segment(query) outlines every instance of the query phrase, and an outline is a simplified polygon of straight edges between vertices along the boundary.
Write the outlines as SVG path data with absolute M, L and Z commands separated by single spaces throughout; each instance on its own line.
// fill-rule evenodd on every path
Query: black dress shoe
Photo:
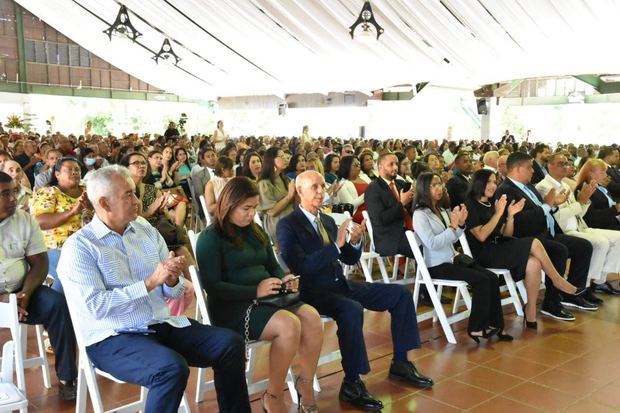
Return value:
M 596 285 L 595 287 L 595 291 L 598 292 L 613 295 L 620 295 L 620 289 L 618 289 L 612 286 L 610 282 L 604 282 L 606 283 Z
M 589 302 L 585 299 L 583 295 L 581 296 L 566 296 L 561 299 L 561 304 L 566 307 L 573 308 L 586 311 L 594 311 L 598 310 L 598 306 L 594 304 Z
M 599 305 L 601 305 L 605 302 L 594 294 L 596 289 L 595 286 L 590 286 L 582 297 L 587 301 L 598 306 Z
M 545 315 L 559 320 L 568 321 L 575 321 L 575 316 L 560 305 L 556 304 L 557 305 L 543 305 L 542 310 L 541 308 L 541 313 Z
M 75 381 L 68 381 L 64 384 L 61 380 L 59 383 L 59 394 L 62 399 L 66 401 L 71 401 L 76 400 L 77 390 L 76 386 Z
M 433 380 L 419 373 L 413 363 L 409 361 L 394 361 L 393 359 L 389 372 L 389 377 L 412 385 L 418 388 L 428 388 L 433 386 Z
M 347 402 L 360 409 L 368 411 L 380 411 L 383 407 L 383 403 L 379 400 L 375 399 L 367 390 L 363 382 L 359 379 L 353 382 L 343 380 L 340 390 L 339 395 L 340 400 Z

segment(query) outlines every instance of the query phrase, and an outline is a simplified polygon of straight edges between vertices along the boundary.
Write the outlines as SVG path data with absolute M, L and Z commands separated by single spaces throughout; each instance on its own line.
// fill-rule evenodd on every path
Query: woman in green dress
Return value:
M 217 201 L 213 224 L 202 232 L 197 242 L 196 250 L 202 286 L 207 291 L 209 316 L 213 325 L 230 328 L 245 336 L 245 314 L 255 299 L 277 293 L 284 283 L 289 290 L 296 291 L 299 284 L 292 274 L 285 275 L 277 261 L 267 234 L 253 221 L 259 202 L 259 193 L 254 183 L 245 177 L 236 177 L 226 184 Z M 301 404 L 305 412 L 316 412 L 312 383 L 321 349 L 323 333 L 320 317 L 316 310 L 307 304 L 300 303 L 290 308 L 284 309 L 263 305 L 252 308 L 248 327 L 249 339 L 271 341 L 269 368 L 269 387 L 260 400 L 267 412 L 286 412 L 282 396 L 286 375 L 295 354 L 299 354 L 300 372 L 295 384 L 301 397 Z

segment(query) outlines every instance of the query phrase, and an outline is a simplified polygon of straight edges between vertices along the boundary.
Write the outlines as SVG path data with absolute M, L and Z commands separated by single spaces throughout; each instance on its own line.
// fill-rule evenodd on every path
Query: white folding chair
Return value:
M 126 384 L 126 382 L 119 380 L 112 375 L 96 368 L 89 359 L 83 337 L 81 335 L 80 321 L 77 316 L 78 310 L 73 299 L 67 299 L 67 304 L 72 321 L 77 343 L 79 360 L 78 367 L 76 413 L 86 413 L 87 391 L 90 396 L 93 409 L 95 413 L 124 413 L 143 412 L 145 408 L 147 392 L 147 388 L 143 387 L 140 388 L 140 395 L 138 400 L 112 409 L 107 411 L 104 410 L 103 402 L 97 381 L 97 375 L 101 376 L 120 384 Z M 80 295 L 78 291 L 73 291 L 73 287 L 68 283 L 62 283 L 67 297 L 75 297 L 77 300 Z M 186 395 L 184 394 L 178 412 L 191 413 Z
M 393 268 L 391 278 L 388 274 L 384 260 L 389 257 L 384 257 L 377 253 L 375 249 L 373 227 L 367 210 L 361 213 L 366 221 L 366 226 L 370 239 L 370 244 L 369 253 L 365 257 L 362 253 L 362 267 L 367 281 L 372 282 L 372 260 L 376 258 L 382 278 L 385 283 L 395 282 L 397 283 L 408 284 L 414 282 L 413 278 L 409 278 L 407 270 L 409 266 L 410 262 L 409 258 L 399 254 L 395 255 L 394 258 Z M 399 280 L 398 275 L 399 261 L 403 258 L 405 259 L 404 274 L 403 279 Z
M 264 228 L 263 225 L 262 220 L 258 212 L 256 212 L 254 218 L 254 222 L 262 228 Z
M 499 276 L 503 276 L 505 281 L 505 288 L 504 286 L 499 290 L 502 291 L 509 290 L 509 297 L 502 299 L 502 305 L 506 305 L 513 304 L 516 312 L 519 317 L 524 315 L 522 306 L 518 294 L 516 285 L 508 269 L 486 268 L 490 271 Z M 467 239 L 464 233 L 459 237 L 459 241 L 463 250 L 463 253 L 473 258 Z M 453 313 L 455 312 L 460 302 L 458 289 L 454 301 Z
M 254 375 L 255 375 L 257 360 L 257 349 L 262 346 L 271 344 L 267 341 L 256 340 L 249 343 L 249 359 L 246 365 L 246 372 L 245 372 L 248 389 L 248 393 L 251 394 L 263 391 L 268 387 L 268 379 L 259 380 L 255 380 Z M 196 297 L 198 315 L 197 320 L 204 324 L 210 324 L 206 302 L 206 293 L 202 287 L 198 273 L 198 269 L 192 265 L 189 269 Z M 214 381 L 206 379 L 206 368 L 199 368 L 198 373 L 196 395 L 196 404 L 204 399 L 204 393 L 214 388 Z M 297 401 L 297 394 L 294 383 L 294 377 L 289 367 L 287 378 L 287 385 L 293 401 Z
M 200 195 L 199 199 L 205 218 L 205 228 L 211 225 L 212 221 L 212 219 L 207 207 L 206 200 L 204 196 L 205 195 Z
M 426 266 L 422 253 L 420 249 L 421 242 L 413 231 L 406 231 L 406 236 L 417 264 L 417 269 L 414 287 L 414 303 L 416 310 L 417 308 L 420 284 L 424 284 L 435 309 L 417 316 L 418 323 L 432 317 L 434 321 L 438 319 L 449 343 L 456 343 L 456 339 L 450 325 L 469 317 L 471 306 L 471 297 L 467 289 L 467 283 L 463 281 L 439 279 L 431 277 Z M 450 317 L 446 316 L 440 300 L 440 295 L 443 287 L 456 287 L 464 298 L 467 309 L 461 312 L 452 314 Z M 437 285 L 438 290 L 434 289 Z
M 14 341 L 10 340 L 3 345 L 2 354 L 2 364 L 0 378 L 0 412 L 11 412 L 18 410 L 23 413 L 27 412 L 28 401 L 25 395 L 13 382 L 13 375 L 15 359 L 14 360 L 15 350 Z
M 34 325 L 37 342 L 38 352 L 38 356 L 26 358 L 27 352 L 27 341 L 29 325 L 20 323 L 20 343 L 22 347 L 22 353 L 25 357 L 23 361 L 24 369 L 34 368 L 40 366 L 42 371 L 43 381 L 45 388 L 51 388 L 51 380 L 49 366 L 44 337 L 44 327 L 40 324 Z
M 17 302 L 16 294 L 10 294 L 8 303 L 0 303 L 0 328 L 6 328 L 10 329 L 11 339 L 3 348 L 2 359 L 2 380 L 0 384 L 0 394 L 6 393 L 6 397 L 4 400 L 0 398 L 0 411 L 10 411 L 19 410 L 23 413 L 27 412 L 27 401 L 26 396 L 22 346 L 14 344 L 20 342 L 20 326 L 18 317 Z M 17 379 L 17 387 L 13 382 L 13 368 L 15 368 Z

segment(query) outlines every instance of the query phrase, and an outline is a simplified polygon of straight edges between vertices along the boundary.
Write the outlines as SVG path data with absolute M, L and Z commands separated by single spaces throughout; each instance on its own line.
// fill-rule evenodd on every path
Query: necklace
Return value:
M 484 202 L 480 200 L 477 201 L 482 205 L 486 207 L 491 207 L 491 203 L 489 202 Z

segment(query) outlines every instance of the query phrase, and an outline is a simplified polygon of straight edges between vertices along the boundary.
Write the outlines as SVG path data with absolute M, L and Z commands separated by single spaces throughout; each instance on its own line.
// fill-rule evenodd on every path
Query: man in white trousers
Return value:
M 562 179 L 568 175 L 569 163 L 565 155 L 561 153 L 555 153 L 549 157 L 547 166 L 549 174 L 535 186 L 543 197 L 553 188 L 557 192 L 566 191 L 568 195 L 566 201 L 560 205 L 554 216 L 562 230 L 568 235 L 579 237 L 588 240 L 593 246 L 593 251 L 588 278 L 593 283 L 583 297 L 594 304 L 601 304 L 603 300 L 593 295 L 596 290 L 616 295 L 620 294 L 620 290 L 612 286 L 607 280 L 609 273 L 617 273 L 620 269 L 620 231 L 594 228 L 588 227 L 583 218 L 590 205 L 590 198 L 596 187 L 586 182 L 576 196 Z

